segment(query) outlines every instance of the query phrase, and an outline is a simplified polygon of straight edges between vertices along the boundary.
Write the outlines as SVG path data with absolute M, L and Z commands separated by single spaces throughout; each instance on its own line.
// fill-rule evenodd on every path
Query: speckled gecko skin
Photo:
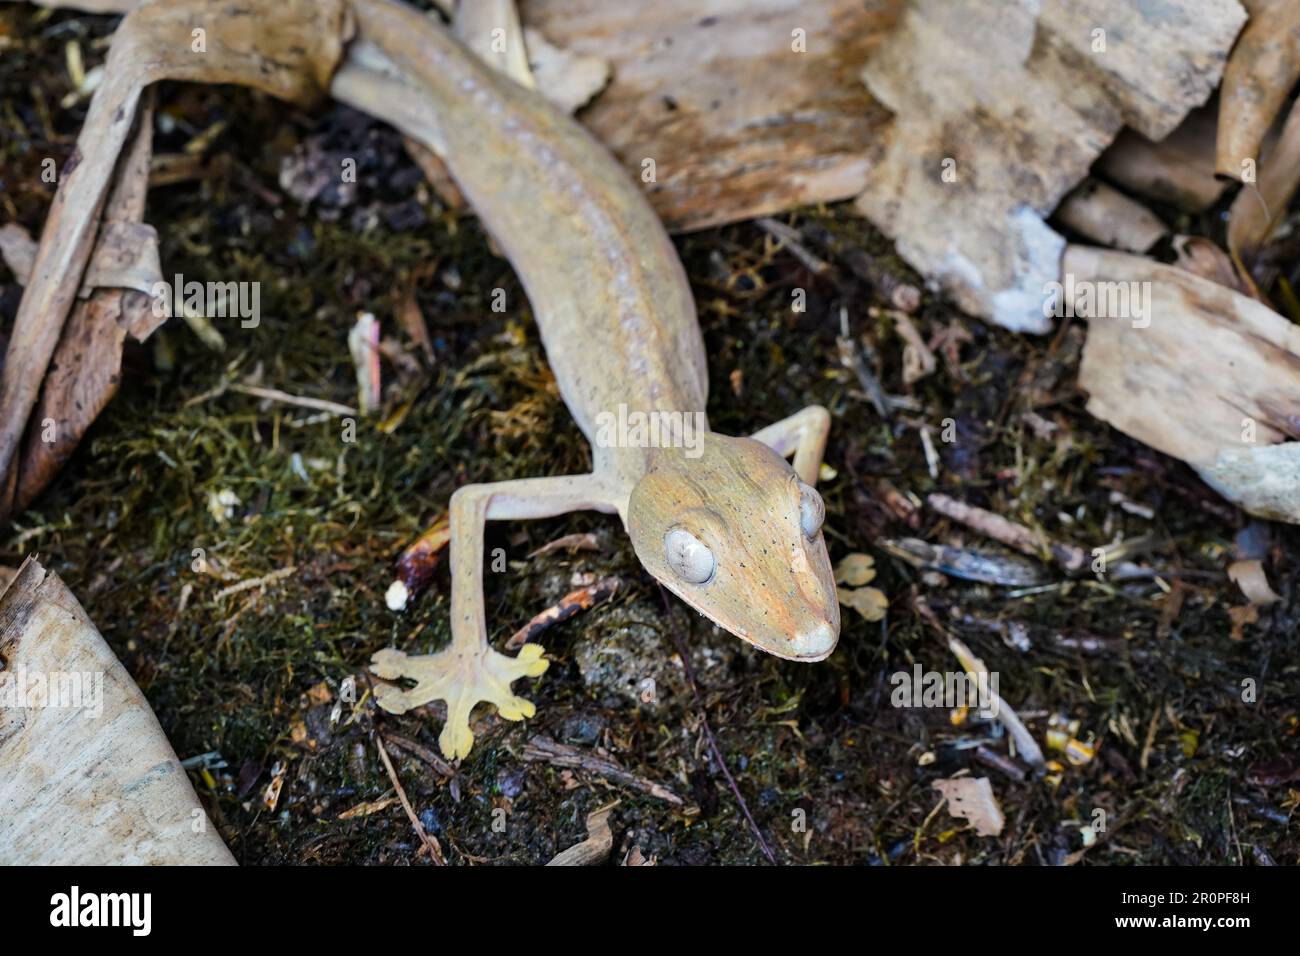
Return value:
M 706 357 L 687 278 L 669 237 L 640 190 L 602 145 L 549 102 L 486 66 L 455 39 L 414 12 L 382 0 L 354 4 L 362 36 L 419 83 L 436 122 L 426 137 L 522 280 L 565 403 L 594 448 L 591 474 L 519 480 L 460 487 L 450 501 L 451 645 L 437 654 L 413 657 L 391 648 L 375 654 L 371 669 L 379 678 L 415 680 L 409 690 L 382 682 L 376 692 L 379 705 L 397 713 L 441 698 L 449 708 L 439 745 L 449 758 L 464 756 L 473 744 L 469 714 L 478 701 L 491 702 L 509 720 L 532 716 L 534 707 L 509 689 L 514 679 L 542 674 L 548 663 L 535 643 L 509 658 L 488 646 L 482 593 L 484 521 L 536 519 L 586 509 L 619 515 L 646 570 L 682 600 L 725 629 L 768 653 L 792 660 L 818 661 L 830 654 L 838 639 L 840 609 L 822 532 L 823 507 L 814 485 L 830 424 L 826 410 L 814 405 L 749 437 L 726 437 L 706 429 Z M 696 442 L 613 441 L 601 426 L 620 408 L 703 425 Z

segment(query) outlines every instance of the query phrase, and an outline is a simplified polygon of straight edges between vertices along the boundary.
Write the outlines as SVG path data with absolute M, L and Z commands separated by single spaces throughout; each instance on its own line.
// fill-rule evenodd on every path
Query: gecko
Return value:
M 536 707 L 511 689 L 515 680 L 542 675 L 549 663 L 540 644 L 527 643 L 512 657 L 489 644 L 483 593 L 484 534 L 487 521 L 525 521 L 587 510 L 618 516 L 645 571 L 690 607 L 755 648 L 787 660 L 814 662 L 831 655 L 840 634 L 839 602 L 823 533 L 825 506 L 815 487 L 831 424 L 827 409 L 813 404 L 748 436 L 726 436 L 709 429 L 705 409 L 708 392 L 705 348 L 685 270 L 665 229 L 640 188 L 601 143 L 549 101 L 485 64 L 452 35 L 410 9 L 384 0 L 353 3 L 361 34 L 374 48 L 374 62 L 396 64 L 428 102 L 423 134 L 522 282 L 563 401 L 591 446 L 592 466 L 588 474 L 520 479 L 461 486 L 449 499 L 450 645 L 434 654 L 413 655 L 388 647 L 371 656 L 377 705 L 397 714 L 441 699 L 448 709 L 438 745 L 449 759 L 465 757 L 474 745 L 469 716 L 479 702 L 491 703 L 505 720 L 533 717 Z M 699 422 L 691 441 L 631 441 L 602 427 L 618 414 L 667 424 L 659 435 L 683 436 L 671 423 Z M 376 110 L 397 101 L 357 87 L 351 91 L 357 104 Z M 348 74 L 335 77 L 335 94 L 350 92 Z

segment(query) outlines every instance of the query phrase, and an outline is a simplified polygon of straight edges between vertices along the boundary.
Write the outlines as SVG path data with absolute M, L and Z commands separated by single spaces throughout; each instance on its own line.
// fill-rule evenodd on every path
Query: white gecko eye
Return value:
M 824 521 L 825 511 L 824 503 L 817 491 L 810 486 L 800 482 L 799 487 L 801 495 L 800 502 L 800 523 L 803 533 L 809 538 L 815 537 L 820 530 Z
M 699 539 L 689 532 L 680 528 L 674 528 L 665 535 L 664 541 L 666 561 L 675 575 L 688 583 L 701 584 L 712 578 L 716 565 L 713 554 Z

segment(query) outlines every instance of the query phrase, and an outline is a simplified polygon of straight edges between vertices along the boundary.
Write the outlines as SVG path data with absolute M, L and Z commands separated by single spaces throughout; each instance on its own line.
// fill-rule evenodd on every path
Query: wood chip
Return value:
M 1088 411 L 1134 438 L 1192 465 L 1217 491 L 1252 514 L 1275 520 L 1300 522 L 1300 338 L 1300 329 L 1262 304 L 1188 272 L 1137 256 L 1072 245 L 1065 259 L 1066 277 L 1095 289 L 1120 288 L 1143 294 L 1143 315 L 1107 315 L 1091 317 L 1079 373 L 1079 386 L 1089 394 Z
M 587 826 L 588 836 L 586 840 L 558 854 L 545 865 L 549 866 L 588 866 L 603 863 L 608 857 L 612 848 L 613 838 L 609 823 L 609 816 L 617 802 L 590 813 L 587 818 Z

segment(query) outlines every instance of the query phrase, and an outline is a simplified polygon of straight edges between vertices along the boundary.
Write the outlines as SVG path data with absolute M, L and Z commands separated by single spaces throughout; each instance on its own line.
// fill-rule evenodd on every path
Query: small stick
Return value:
M 893 276 L 873 257 L 861 249 L 848 245 L 823 227 L 808 222 L 802 229 L 802 236 L 844 262 L 852 273 L 880 292 L 893 307 L 911 315 L 920 307 L 922 298 L 920 290 L 914 285 Z
M 786 224 L 770 218 L 764 217 L 755 221 L 758 226 L 774 237 L 798 259 L 807 268 L 816 275 L 823 275 L 832 269 L 828 263 L 807 249 L 801 242 L 802 237 L 798 231 Z
M 440 845 L 437 840 L 426 832 L 414 811 L 396 773 L 380 735 L 376 735 L 375 740 L 379 754 L 404 810 L 417 834 L 428 851 L 435 865 L 442 866 L 445 862 Z
M 837 346 L 841 364 L 854 373 L 874 408 L 885 421 L 891 421 L 891 411 L 889 401 L 879 380 L 869 367 L 862 354 L 863 349 L 870 348 L 863 343 L 862 349 L 849 334 L 847 308 L 841 307 L 840 312 L 841 333 L 837 339 Z
M 618 577 L 607 577 L 593 584 L 568 593 L 555 605 L 539 613 L 507 640 L 504 647 L 511 650 L 517 649 L 535 638 L 553 625 L 564 622 L 613 595 L 622 583 Z
M 604 779 L 609 782 L 627 787 L 664 801 L 674 806 L 684 806 L 686 801 L 670 789 L 652 780 L 633 774 L 609 758 L 583 749 L 558 743 L 549 736 L 539 734 L 528 741 L 522 756 L 525 761 L 542 761 L 557 767 L 579 770 Z
M 977 761 L 991 768 L 999 771 L 1018 781 L 1024 782 L 1029 772 L 1013 759 L 981 745 L 974 751 L 974 756 Z
M 931 509 L 988 537 L 1032 557 L 1040 557 L 1044 552 L 1049 553 L 1058 565 L 1069 574 L 1080 573 L 1087 565 L 1087 553 L 1075 546 L 1060 544 L 1052 541 L 1042 534 L 985 509 L 963 503 L 941 493 L 931 493 L 925 501 Z
M 280 390 L 239 384 L 230 384 L 229 390 L 255 397 L 281 403 L 334 414 L 342 416 L 354 416 L 358 414 L 356 408 L 325 400 L 296 396 Z
M 699 712 L 704 730 L 714 757 L 720 767 L 765 858 L 773 865 L 777 865 L 776 859 L 761 830 L 754 819 L 746 802 L 730 770 L 713 733 L 701 695 L 690 663 L 688 650 L 677 627 L 664 588 L 659 584 L 659 591 L 669 620 L 674 622 L 672 629 L 673 637 L 683 664 L 684 673 L 691 688 L 693 698 Z
M 558 550 L 599 550 L 599 542 L 595 533 L 576 533 L 563 536 L 539 547 L 527 555 L 528 559 L 540 557 Z
M 445 777 L 451 777 L 455 775 L 455 769 L 442 758 L 430 749 L 408 738 L 386 731 L 382 735 L 385 742 L 408 752 L 430 765 L 436 772 Z
M 274 583 L 291 575 L 297 570 L 296 566 L 290 566 L 253 579 L 249 579 L 223 589 L 215 594 L 213 600 L 218 601 L 235 594 Z

